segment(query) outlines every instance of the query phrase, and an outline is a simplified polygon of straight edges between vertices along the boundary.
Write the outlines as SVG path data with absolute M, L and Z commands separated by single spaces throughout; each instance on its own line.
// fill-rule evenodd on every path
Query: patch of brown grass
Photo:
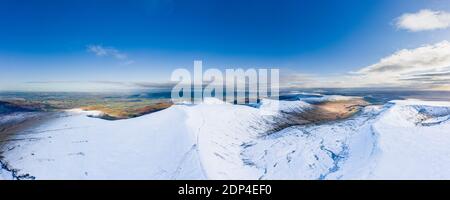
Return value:
M 148 105 L 142 105 L 140 104 L 136 105 L 131 103 L 129 104 L 123 103 L 119 105 L 115 104 L 111 105 L 105 104 L 94 105 L 82 107 L 81 109 L 89 111 L 94 110 L 103 112 L 106 115 L 101 118 L 113 120 L 118 119 L 125 119 L 137 117 L 147 114 L 159 111 L 167 108 L 173 105 L 171 102 L 155 102 L 157 103 L 152 103 Z
M 269 128 L 271 129 L 264 134 L 268 135 L 280 131 L 284 129 L 292 126 L 312 124 L 317 124 L 335 121 L 345 119 L 350 117 L 357 113 L 363 107 L 370 104 L 362 99 L 353 99 L 351 100 L 334 101 L 319 103 L 321 104 L 315 104 L 312 108 L 299 113 L 284 113 L 279 117 L 274 119 L 273 127 Z

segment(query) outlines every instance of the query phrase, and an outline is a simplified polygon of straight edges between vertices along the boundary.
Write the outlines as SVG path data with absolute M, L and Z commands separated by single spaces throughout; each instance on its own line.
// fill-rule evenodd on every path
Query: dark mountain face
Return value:
M 0 101 L 0 114 L 7 114 L 17 112 L 31 112 L 36 111 L 36 109 L 32 108 L 23 107 L 19 105 L 14 104 L 9 102 Z

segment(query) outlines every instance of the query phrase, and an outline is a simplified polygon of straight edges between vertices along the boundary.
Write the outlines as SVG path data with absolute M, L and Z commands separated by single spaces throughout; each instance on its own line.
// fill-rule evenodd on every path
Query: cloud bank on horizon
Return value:
M 347 87 L 351 88 L 356 87 L 412 87 L 420 89 L 448 89 L 445 87 L 450 86 L 450 42 L 446 40 L 438 43 L 426 45 L 412 49 L 403 49 L 381 59 L 376 63 L 358 70 L 350 72 L 344 75 L 330 76 L 324 76 L 300 74 L 292 75 L 285 80 L 284 85 L 288 87 L 293 87 L 297 86 L 304 87 L 326 87 L 331 85 L 335 87 Z M 289 84 L 290 81 L 295 84 Z
M 446 41 L 443 41 L 438 43 L 425 45 L 414 49 L 402 49 L 387 57 L 383 58 L 377 63 L 361 69 L 354 74 L 360 77 L 363 84 L 380 85 L 380 80 L 383 80 L 384 84 L 388 83 L 392 85 L 403 86 L 418 86 L 424 88 L 434 88 L 438 85 L 450 85 L 450 76 L 443 76 L 450 72 L 450 42 Z M 433 74 L 441 74 L 441 76 L 436 76 Z
M 415 48 L 399 50 L 390 55 L 380 59 L 377 63 L 364 67 L 358 70 L 349 72 L 343 75 L 323 76 L 312 74 L 300 74 L 286 75 L 283 85 L 287 87 L 300 87 L 319 88 L 332 86 L 337 88 L 378 87 L 393 87 L 403 88 L 408 87 L 420 89 L 441 89 L 446 90 L 450 89 L 450 41 L 444 40 L 434 44 L 428 44 Z M 405 13 L 395 20 L 397 28 L 407 30 L 411 32 L 430 31 L 450 28 L 450 13 L 443 11 L 435 11 L 427 9 L 423 9 L 415 13 Z

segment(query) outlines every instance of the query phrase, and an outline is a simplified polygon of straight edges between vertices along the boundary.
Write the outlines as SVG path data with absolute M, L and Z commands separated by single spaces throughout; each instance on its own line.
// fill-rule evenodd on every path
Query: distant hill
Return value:
M 132 95 L 127 98 L 141 98 L 158 99 L 170 99 L 171 97 L 171 93 L 170 91 L 168 92 L 157 92 L 141 93 Z

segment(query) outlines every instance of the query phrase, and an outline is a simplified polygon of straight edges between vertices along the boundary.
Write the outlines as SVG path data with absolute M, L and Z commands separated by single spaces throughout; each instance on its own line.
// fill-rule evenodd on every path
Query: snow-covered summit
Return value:
M 303 101 L 282 101 L 267 99 L 262 99 L 259 108 L 262 111 L 270 113 L 270 114 L 287 113 L 302 112 L 306 110 L 311 108 L 311 105 Z

